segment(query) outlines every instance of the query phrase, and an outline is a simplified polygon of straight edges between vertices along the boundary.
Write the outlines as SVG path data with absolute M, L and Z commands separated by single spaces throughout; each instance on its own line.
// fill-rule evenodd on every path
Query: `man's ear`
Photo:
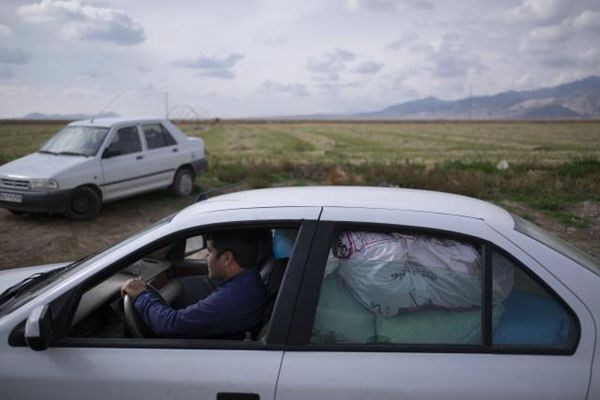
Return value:
M 226 251 L 222 253 L 221 257 L 223 257 L 223 260 L 226 265 L 232 264 L 230 263 L 235 260 L 233 253 L 229 250 L 226 250 Z

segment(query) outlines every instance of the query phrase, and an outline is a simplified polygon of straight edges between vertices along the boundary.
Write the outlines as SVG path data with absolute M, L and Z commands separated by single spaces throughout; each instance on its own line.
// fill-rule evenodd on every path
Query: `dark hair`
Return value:
M 246 231 L 232 231 L 216 232 L 208 234 L 208 240 L 212 240 L 212 245 L 216 250 L 218 256 L 229 250 L 239 265 L 245 269 L 256 267 L 258 266 L 260 254 L 260 244 L 267 236 L 270 237 L 270 232 L 267 230 L 250 230 Z

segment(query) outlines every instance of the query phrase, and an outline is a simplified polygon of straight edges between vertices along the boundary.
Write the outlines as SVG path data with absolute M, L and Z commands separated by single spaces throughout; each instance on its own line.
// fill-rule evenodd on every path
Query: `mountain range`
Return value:
M 469 97 L 457 100 L 445 100 L 431 97 L 395 104 L 377 111 L 348 114 L 316 114 L 310 115 L 276 116 L 270 117 L 276 119 L 295 119 L 325 120 L 346 119 L 383 120 L 466 120 L 470 119 L 481 120 L 506 119 L 527 120 L 576 119 L 591 119 L 600 118 L 600 76 L 591 76 L 584 79 L 552 87 L 525 91 L 508 91 L 493 95 Z M 31 113 L 22 118 L 29 120 L 75 120 L 92 118 L 91 115 L 78 114 L 70 115 L 49 115 L 37 113 Z M 109 112 L 95 117 L 118 117 L 117 113 Z
M 573 119 L 600 118 L 600 77 L 592 76 L 587 78 L 553 87 L 526 91 L 510 91 L 488 96 L 477 96 L 451 101 L 443 100 L 432 97 L 392 105 L 380 111 L 352 114 L 351 118 L 378 119 L 549 119 Z
M 76 114 L 46 114 L 34 112 L 26 115 L 21 119 L 28 120 L 64 120 L 64 121 L 89 119 L 94 117 L 97 118 L 108 118 L 119 117 L 119 115 L 113 112 L 102 113 L 98 115 Z

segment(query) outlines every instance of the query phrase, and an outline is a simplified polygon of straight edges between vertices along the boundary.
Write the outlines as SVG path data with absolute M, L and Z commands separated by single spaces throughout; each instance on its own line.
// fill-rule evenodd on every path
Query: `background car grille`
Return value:
M 27 180 L 12 179 L 6 178 L 1 178 L 0 181 L 0 187 L 11 189 L 29 190 L 29 181 Z

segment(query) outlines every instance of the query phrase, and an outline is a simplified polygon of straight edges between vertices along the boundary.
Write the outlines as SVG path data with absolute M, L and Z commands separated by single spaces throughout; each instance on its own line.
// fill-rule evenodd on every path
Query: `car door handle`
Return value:
M 179 149 L 176 148 L 172 149 L 172 152 L 178 152 L 178 150 Z
M 137 156 L 136 159 L 136 160 L 140 160 L 144 158 L 144 157 L 140 155 L 141 156 Z
M 258 394 L 254 393 L 229 392 L 221 392 L 217 394 L 217 400 L 260 400 L 260 396 Z

